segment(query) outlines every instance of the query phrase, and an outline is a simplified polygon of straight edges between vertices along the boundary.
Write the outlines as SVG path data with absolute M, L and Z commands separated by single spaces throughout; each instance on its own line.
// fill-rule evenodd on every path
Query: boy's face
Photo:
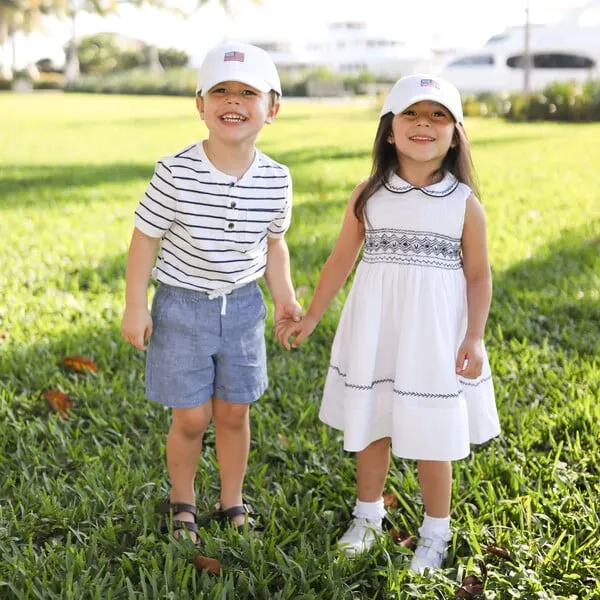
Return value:
M 254 141 L 265 123 L 271 123 L 278 113 L 279 107 L 279 102 L 272 103 L 271 94 L 262 92 L 246 84 L 227 80 L 216 85 L 201 96 L 196 96 L 196 105 L 201 116 L 205 122 L 211 136 L 220 138 L 223 142 L 234 143 L 240 143 L 250 140 Z

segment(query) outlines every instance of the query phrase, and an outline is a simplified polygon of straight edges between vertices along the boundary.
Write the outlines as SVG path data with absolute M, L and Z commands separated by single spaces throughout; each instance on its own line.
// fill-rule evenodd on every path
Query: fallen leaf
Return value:
M 73 403 L 69 398 L 69 394 L 56 390 L 48 390 L 42 394 L 45 400 L 47 400 L 54 411 L 59 413 L 60 417 L 65 421 L 68 417 L 68 411 L 73 407 Z
M 398 499 L 394 493 L 389 492 L 383 494 L 383 500 L 385 509 L 386 508 L 397 508 L 398 506 Z
M 221 574 L 222 571 L 220 563 L 217 559 L 206 557 L 201 555 L 197 555 L 194 560 L 194 565 L 198 571 L 206 570 L 213 574 L 217 575 Z
M 483 593 L 487 579 L 487 568 L 485 564 L 482 560 L 479 560 L 479 566 L 481 571 L 482 579 L 480 579 L 474 575 L 470 575 L 464 578 L 462 584 L 458 590 L 455 597 L 471 599 L 483 594 Z
M 78 355 L 74 355 L 72 356 L 68 356 L 62 359 L 59 363 L 63 365 L 65 369 L 79 373 L 87 371 L 97 372 L 98 369 L 94 361 L 86 357 Z
M 415 545 L 415 541 L 413 537 L 405 531 L 399 531 L 394 528 L 389 529 L 389 533 L 395 543 L 396 544 L 403 547 L 408 549 L 412 549 Z
M 510 552 L 507 550 L 503 548 L 496 546 L 486 546 L 485 549 L 487 552 L 501 558 L 506 559 L 510 559 L 511 557 Z
M 278 438 L 281 444 L 287 448 L 291 447 L 290 446 L 290 442 L 288 438 L 281 434 L 278 434 Z

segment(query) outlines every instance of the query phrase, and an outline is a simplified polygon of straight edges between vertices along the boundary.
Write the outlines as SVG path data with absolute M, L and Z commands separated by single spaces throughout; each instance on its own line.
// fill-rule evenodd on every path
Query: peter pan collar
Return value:
M 451 172 L 446 171 L 441 181 L 427 186 L 422 187 L 414 186 L 395 173 L 392 173 L 384 179 L 383 184 L 389 191 L 396 193 L 406 193 L 414 189 L 419 190 L 428 196 L 437 197 L 443 197 L 448 195 L 454 191 L 458 186 L 459 182 L 455 176 Z

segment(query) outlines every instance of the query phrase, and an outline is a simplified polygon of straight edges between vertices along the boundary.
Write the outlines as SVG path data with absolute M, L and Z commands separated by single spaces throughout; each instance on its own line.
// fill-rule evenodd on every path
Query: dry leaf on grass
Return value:
M 288 438 L 281 434 L 278 434 L 278 438 L 280 442 L 284 447 L 289 448 L 290 446 L 290 442 Z
M 510 552 L 503 548 L 496 546 L 490 546 L 485 547 L 486 552 L 494 555 L 500 558 L 507 559 L 511 558 Z
M 455 598 L 464 598 L 471 599 L 483 594 L 483 593 L 487 579 L 487 568 L 485 564 L 482 560 L 478 560 L 482 578 L 480 579 L 474 575 L 470 575 L 465 578 L 462 583 L 456 594 Z
M 398 499 L 394 493 L 390 492 L 383 494 L 383 500 L 385 509 L 386 508 L 397 508 L 398 506 Z
M 413 537 L 405 531 L 399 531 L 394 528 L 389 529 L 389 533 L 395 543 L 396 544 L 403 547 L 408 549 L 412 549 L 415 545 L 415 541 Z
M 69 394 L 56 390 L 48 390 L 42 394 L 45 400 L 47 400 L 54 411 L 59 413 L 60 417 L 65 421 L 68 417 L 68 411 L 73 407 L 73 403 L 69 398 Z
M 204 570 L 208 571 L 213 574 L 217 575 L 221 574 L 222 571 L 220 563 L 218 560 L 200 555 L 197 555 L 194 560 L 194 565 L 196 569 L 200 571 Z
M 71 355 L 63 358 L 58 364 L 63 366 L 67 370 L 72 372 L 81 373 L 88 371 L 97 372 L 98 369 L 94 361 L 86 357 L 78 355 Z

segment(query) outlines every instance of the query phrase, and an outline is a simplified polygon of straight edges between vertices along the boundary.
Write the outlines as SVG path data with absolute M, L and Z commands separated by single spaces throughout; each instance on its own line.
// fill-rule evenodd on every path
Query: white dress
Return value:
M 386 182 L 367 202 L 364 251 L 336 333 L 319 416 L 322 421 L 344 432 L 344 450 L 355 452 L 384 437 L 392 437 L 392 453 L 403 458 L 431 460 L 456 460 L 469 455 L 470 443 L 482 443 L 498 435 L 500 430 L 489 363 L 485 354 L 482 375 L 475 381 L 458 377 L 455 371 L 456 354 L 467 327 L 466 290 L 460 250 L 466 203 L 471 189 L 447 172 L 441 182 L 424 188 L 416 188 L 396 175 L 390 176 Z

